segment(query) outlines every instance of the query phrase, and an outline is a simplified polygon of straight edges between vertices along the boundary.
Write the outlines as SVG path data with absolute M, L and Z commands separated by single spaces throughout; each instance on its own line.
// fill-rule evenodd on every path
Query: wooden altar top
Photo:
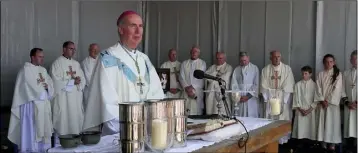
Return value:
M 246 153 L 253 152 L 268 152 L 272 153 L 274 152 L 278 152 L 278 140 L 287 134 L 291 131 L 291 121 L 275 121 L 271 123 L 262 127 L 256 129 L 249 132 L 249 139 L 246 145 Z M 221 153 L 228 152 L 232 153 L 237 152 L 245 152 L 245 147 L 240 148 L 238 144 L 239 143 L 239 138 L 247 136 L 245 132 L 244 134 L 228 139 L 200 149 L 193 151 L 194 153 L 207 152 L 216 152 Z

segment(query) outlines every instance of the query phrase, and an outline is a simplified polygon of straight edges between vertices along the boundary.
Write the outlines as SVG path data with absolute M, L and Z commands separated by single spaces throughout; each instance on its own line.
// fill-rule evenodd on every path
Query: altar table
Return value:
M 250 138 L 247 143 L 246 148 L 247 152 L 254 152 L 258 151 L 263 152 L 278 152 L 278 139 L 283 136 L 290 132 L 291 127 L 291 123 L 287 121 L 276 121 L 265 119 L 257 118 L 242 117 L 238 118 L 243 122 L 249 132 Z M 246 135 L 245 130 L 240 135 L 224 140 L 220 142 L 214 142 L 199 140 L 187 140 L 187 146 L 182 148 L 172 148 L 165 152 L 245 152 L 244 148 L 239 148 L 238 143 L 238 138 Z M 55 147 L 48 150 L 49 153 L 57 153 L 61 152 L 74 153 L 82 152 L 89 153 L 119 152 L 119 148 L 118 143 L 114 141 L 118 134 L 103 136 L 98 144 L 90 146 L 81 145 L 75 148 L 67 149 L 63 148 L 60 146 Z

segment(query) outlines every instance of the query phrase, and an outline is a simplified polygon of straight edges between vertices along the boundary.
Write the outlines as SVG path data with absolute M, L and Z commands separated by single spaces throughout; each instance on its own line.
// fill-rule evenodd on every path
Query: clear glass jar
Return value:
M 146 107 L 147 105 L 147 117 L 146 134 L 145 138 L 146 144 L 150 151 L 157 152 L 163 152 L 168 149 L 173 145 L 173 134 L 171 131 L 169 124 L 167 109 L 167 102 L 165 101 L 158 101 L 156 102 L 152 101 L 148 101 Z
M 283 112 L 284 107 L 283 98 L 283 90 L 279 89 L 269 89 L 267 104 L 268 107 L 267 108 L 269 117 L 273 119 L 278 119 L 279 117 Z

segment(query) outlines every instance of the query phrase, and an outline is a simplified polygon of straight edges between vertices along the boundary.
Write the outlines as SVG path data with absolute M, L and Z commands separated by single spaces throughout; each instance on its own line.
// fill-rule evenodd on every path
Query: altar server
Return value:
M 269 113 L 270 111 L 267 102 L 268 104 L 270 94 L 275 94 L 269 91 L 281 90 L 283 94 L 280 100 L 284 103 L 283 106 L 283 114 L 279 115 L 278 119 L 283 120 L 287 120 L 292 121 L 292 100 L 291 95 L 292 95 L 295 82 L 291 68 L 287 65 L 281 62 L 281 55 L 279 51 L 272 51 L 270 54 L 271 62 L 272 63 L 263 68 L 261 76 L 261 92 L 264 98 L 264 101 L 266 105 L 265 113 L 267 118 L 273 118 Z M 282 144 L 287 142 L 290 136 L 289 134 L 279 140 L 279 143 Z
M 218 114 L 218 110 L 217 105 L 219 101 L 220 103 L 220 108 L 221 106 L 220 112 L 223 114 L 230 115 L 232 114 L 226 114 L 224 105 L 222 100 L 222 96 L 220 92 L 221 87 L 219 86 L 219 82 L 214 80 L 206 79 L 206 89 L 210 91 L 214 91 L 215 92 L 210 92 L 206 94 L 206 113 L 207 115 L 214 114 Z M 226 62 L 226 56 L 224 52 L 217 52 L 216 55 L 216 64 L 212 65 L 205 73 L 209 75 L 215 76 L 220 78 L 224 80 L 226 84 L 225 89 L 228 90 L 230 86 L 230 82 L 232 71 L 232 66 L 227 63 Z M 231 110 L 231 102 L 230 97 L 226 99 L 228 106 L 229 110 Z M 226 94 L 227 98 L 229 94 Z
M 170 69 L 170 92 L 169 90 L 166 94 L 168 98 L 181 98 L 182 96 L 182 88 L 179 82 L 179 75 L 181 64 L 178 60 L 177 62 L 177 51 L 174 49 L 170 49 L 168 54 L 169 60 L 161 65 L 161 69 L 162 68 Z
M 357 50 L 356 50 L 351 53 L 350 60 L 352 67 L 345 71 L 343 76 L 344 76 L 343 88 L 342 90 L 343 92 L 342 97 L 346 97 L 344 99 L 344 131 L 343 137 L 349 141 L 347 141 L 348 145 L 348 149 L 355 152 L 357 143 L 356 144 L 357 136 Z
M 233 73 L 231 83 L 231 89 L 234 90 L 247 91 L 251 91 L 249 92 L 244 92 L 240 93 L 242 96 L 238 102 L 237 108 L 238 106 L 239 108 L 238 115 L 242 117 L 253 117 L 258 118 L 259 116 L 259 103 L 258 99 L 259 85 L 259 81 L 260 73 L 258 67 L 250 62 L 250 60 L 249 55 L 245 52 L 240 52 L 239 55 L 240 61 L 240 65 L 236 67 Z M 235 103 L 237 102 L 232 102 Z M 234 103 L 233 106 L 235 105 Z
M 63 45 L 63 55 L 56 59 L 51 66 L 50 73 L 54 83 L 55 95 L 53 102 L 53 121 L 55 133 L 59 135 L 78 134 L 82 131 L 83 119 L 83 91 L 85 84 L 85 78 L 82 70 L 79 63 L 72 58 L 75 52 L 75 44 L 70 41 L 66 41 Z
M 119 122 L 119 103 L 128 102 L 137 102 L 144 101 L 148 99 L 160 99 L 164 98 L 164 95 L 158 75 L 147 55 L 137 50 L 137 48 L 142 39 L 143 29 L 143 25 L 142 18 L 135 11 L 125 11 L 118 17 L 117 24 L 119 37 L 120 41 L 113 46 L 101 52 L 98 58 L 96 66 L 93 72 L 92 79 L 90 86 L 89 98 L 85 114 L 84 130 L 98 126 L 103 123 L 102 134 L 107 135 L 118 133 L 120 129 Z
M 99 52 L 99 47 L 97 44 L 93 43 L 89 45 L 89 50 L 88 48 L 89 54 L 89 56 L 84 59 L 81 64 L 81 66 L 83 70 L 85 78 L 85 88 L 83 94 L 84 92 L 84 106 L 86 106 L 88 99 L 89 86 L 91 79 L 92 73 L 96 63 L 97 56 Z
M 183 62 L 181 65 L 179 80 L 181 84 L 184 89 L 184 98 L 186 98 L 186 106 L 189 110 L 189 114 L 192 115 L 201 115 L 203 114 L 204 104 L 204 95 L 203 91 L 204 85 L 204 80 L 202 79 L 198 79 L 193 76 L 194 71 L 197 70 L 201 70 L 205 72 L 206 68 L 206 62 L 199 58 L 200 54 L 200 50 L 198 46 L 193 46 L 190 51 L 191 57 L 191 58 Z
M 319 103 L 319 107 L 317 109 L 318 127 L 317 140 L 323 142 L 322 144 L 324 148 L 327 148 L 327 143 L 329 143 L 328 150 L 335 150 L 335 144 L 341 143 L 341 127 L 340 106 L 339 106 L 342 93 L 342 75 L 335 63 L 335 59 L 333 55 L 328 54 L 323 57 L 324 70 L 317 75 L 317 79 L 316 84 L 317 84 L 316 89 L 314 101 Z
M 43 64 L 44 54 L 42 48 L 33 48 L 30 53 L 31 62 L 26 62 L 24 66 L 20 70 L 17 76 L 14 93 L 11 111 L 10 122 L 8 133 L 8 139 L 15 144 L 18 145 L 19 151 L 24 153 L 29 152 L 44 152 L 51 147 L 51 136 L 53 132 L 53 127 L 51 117 L 52 116 L 51 109 L 51 105 L 50 101 L 54 93 L 53 83 L 45 68 L 41 66 Z
M 308 66 L 305 66 L 301 68 L 302 78 L 302 80 L 296 83 L 295 88 L 294 86 L 293 103 L 293 110 L 295 111 L 295 115 L 292 133 L 292 137 L 294 138 L 301 139 L 305 139 L 316 140 L 316 119 L 315 110 L 317 103 L 318 102 L 314 102 L 314 96 L 316 84 L 311 78 L 312 74 L 312 68 Z

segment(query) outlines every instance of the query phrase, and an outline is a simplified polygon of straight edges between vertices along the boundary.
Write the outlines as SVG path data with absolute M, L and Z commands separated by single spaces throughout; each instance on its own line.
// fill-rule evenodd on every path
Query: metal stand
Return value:
M 221 88 L 220 90 L 222 95 L 222 99 L 225 109 L 225 111 L 227 115 L 226 115 L 219 113 L 218 114 L 221 119 L 226 120 L 234 119 L 236 117 L 233 117 L 233 115 L 230 110 L 228 106 L 228 104 L 226 100 L 226 93 L 225 95 L 226 87 L 226 82 L 222 80 L 223 81 L 218 81 L 219 83 L 220 88 Z M 219 101 L 218 104 L 218 113 L 221 107 L 220 105 L 219 107 L 220 103 Z

